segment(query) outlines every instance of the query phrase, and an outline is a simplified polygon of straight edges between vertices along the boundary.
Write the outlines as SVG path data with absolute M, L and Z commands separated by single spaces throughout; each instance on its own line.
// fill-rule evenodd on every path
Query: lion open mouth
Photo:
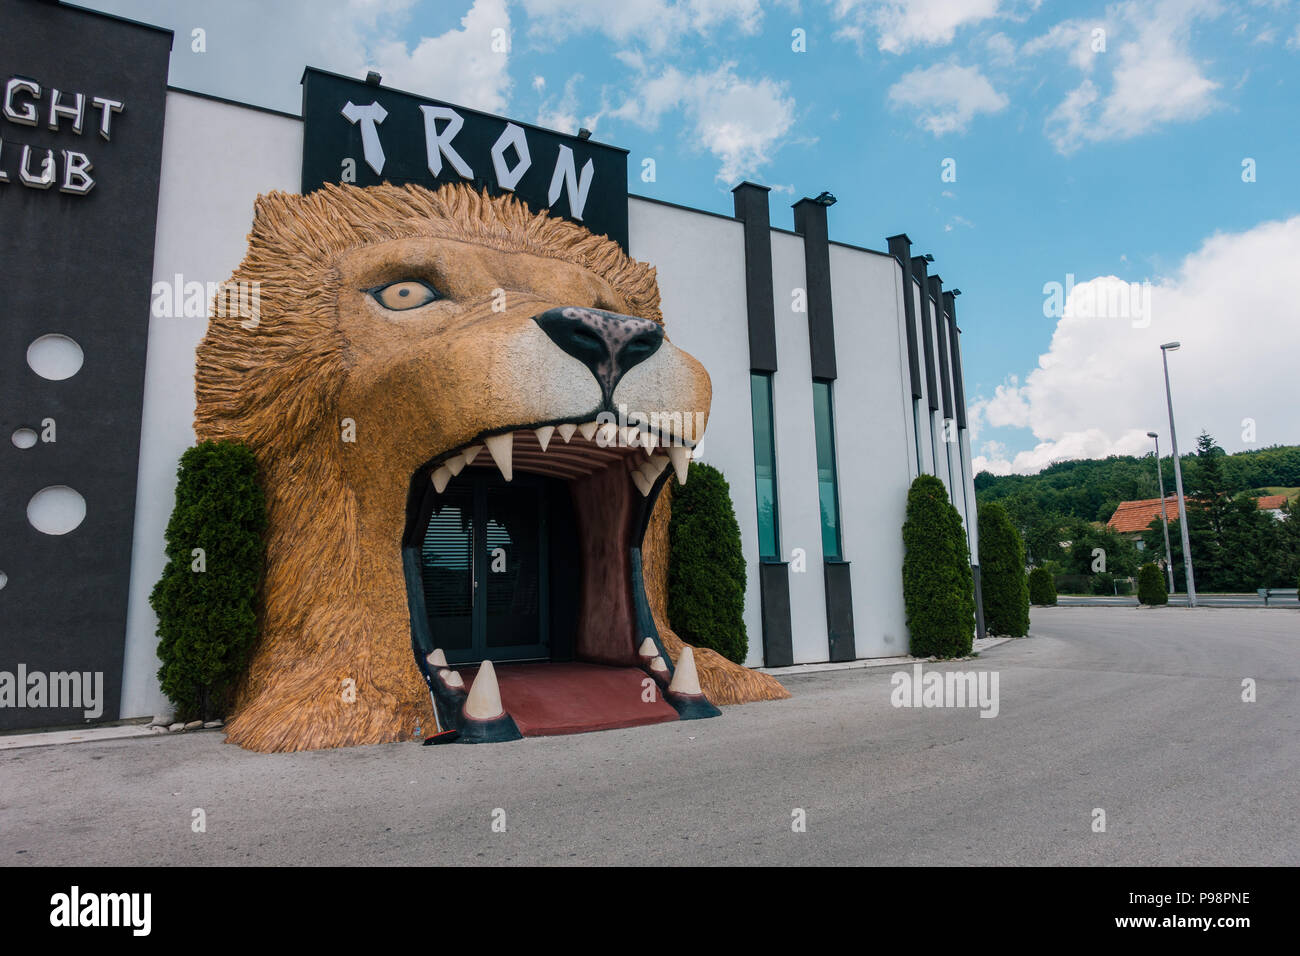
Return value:
M 659 428 L 587 420 L 495 431 L 434 457 L 413 475 L 403 552 L 412 622 L 412 649 L 430 691 L 441 730 L 458 730 L 465 741 L 516 739 L 521 734 L 502 695 L 493 661 L 553 661 L 638 669 L 635 691 L 648 674 L 663 695 L 659 710 L 644 720 L 673 719 L 665 701 L 683 718 L 717 714 L 701 693 L 692 662 L 673 667 L 660 639 L 645 595 L 640 546 L 661 489 L 673 473 L 684 484 L 695 441 Z M 483 661 L 469 688 L 456 665 L 476 665 Z M 602 714 L 591 713 L 588 719 L 602 726 Z M 599 700 L 584 705 L 599 710 Z

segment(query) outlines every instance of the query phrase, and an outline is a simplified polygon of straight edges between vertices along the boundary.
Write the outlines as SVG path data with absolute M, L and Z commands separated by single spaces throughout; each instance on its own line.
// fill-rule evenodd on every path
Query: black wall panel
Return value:
M 0 114 L 0 170 L 8 179 L 0 184 L 0 570 L 8 579 L 0 594 L 0 672 L 86 672 L 103 674 L 102 720 L 118 719 L 119 711 L 167 74 L 171 32 L 37 0 L 0 0 L 0 85 L 16 76 L 39 84 L 40 96 L 18 91 L 10 105 L 21 114 L 30 102 L 38 109 L 38 126 L 25 125 Z M 27 521 L 28 502 L 48 486 L 70 486 L 86 500 L 86 517 L 73 531 L 55 537 L 38 531 Z M 78 373 L 57 382 L 40 377 L 27 364 L 28 345 L 47 333 L 70 337 L 80 345 L 85 359 Z M 21 708 L 8 701 L 0 710 L 0 729 L 81 723 L 85 708 Z M 21 184 L 18 172 L 23 145 L 54 152 L 57 181 L 47 190 Z M 83 196 L 61 191 L 68 150 L 88 156 L 94 184 Z M 65 105 L 82 93 L 85 111 L 82 133 L 73 132 L 70 118 L 49 129 L 52 88 L 60 89 Z M 56 440 L 19 449 L 10 437 L 22 427 L 41 433 L 44 420 L 54 419 Z M 122 103 L 120 112 L 108 112 L 110 139 L 100 135 L 101 110 L 92 105 L 95 97 Z

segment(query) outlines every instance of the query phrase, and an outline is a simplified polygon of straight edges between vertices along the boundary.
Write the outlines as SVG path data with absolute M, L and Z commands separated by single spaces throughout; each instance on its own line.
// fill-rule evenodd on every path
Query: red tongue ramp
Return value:
M 659 688 L 654 686 L 654 702 L 642 701 L 643 683 L 649 676 L 638 668 L 609 666 L 584 663 L 498 663 L 495 667 L 503 705 L 524 736 L 560 735 L 621 728 L 678 720 L 677 712 L 663 698 Z M 464 668 L 461 672 L 468 688 L 477 673 L 477 668 Z

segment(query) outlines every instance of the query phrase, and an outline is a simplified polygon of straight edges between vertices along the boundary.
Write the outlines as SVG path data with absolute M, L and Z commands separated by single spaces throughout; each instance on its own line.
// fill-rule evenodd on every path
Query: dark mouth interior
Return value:
M 526 427 L 485 436 L 437 456 L 416 471 L 412 479 L 403 547 L 414 656 L 427 681 L 433 681 L 429 653 L 441 649 L 449 666 L 527 660 L 572 661 L 636 667 L 640 643 L 648 636 L 659 643 L 645 598 L 639 548 L 662 485 L 675 473 L 674 458 L 685 468 L 685 447 L 647 449 L 643 432 L 606 425 L 602 432 L 572 421 L 538 429 Z M 508 469 L 493 455 L 504 457 L 508 438 Z

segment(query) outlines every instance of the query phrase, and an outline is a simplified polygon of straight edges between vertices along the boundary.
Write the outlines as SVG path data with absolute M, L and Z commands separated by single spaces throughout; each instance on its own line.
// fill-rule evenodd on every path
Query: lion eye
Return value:
M 384 308 L 394 311 L 405 311 L 421 307 L 441 298 L 437 291 L 422 280 L 399 280 L 367 291 Z

